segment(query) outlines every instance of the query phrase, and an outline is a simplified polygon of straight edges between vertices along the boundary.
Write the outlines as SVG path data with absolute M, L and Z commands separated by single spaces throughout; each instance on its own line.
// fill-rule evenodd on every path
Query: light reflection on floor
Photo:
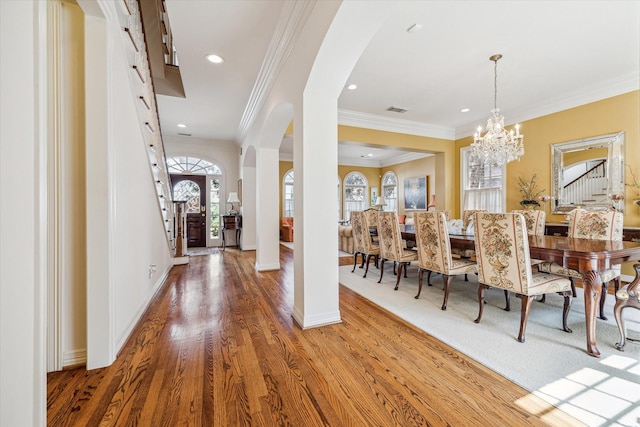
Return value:
M 640 376 L 636 382 L 610 375 L 611 374 L 588 368 L 583 368 L 561 379 L 541 387 L 532 394 L 564 411 L 589 426 L 640 426 Z M 634 375 L 640 375 L 640 361 L 620 355 L 613 355 L 603 359 L 600 363 L 623 373 L 627 378 Z M 525 397 L 516 402 L 520 406 L 533 413 L 539 414 L 543 409 L 533 407 L 532 400 Z

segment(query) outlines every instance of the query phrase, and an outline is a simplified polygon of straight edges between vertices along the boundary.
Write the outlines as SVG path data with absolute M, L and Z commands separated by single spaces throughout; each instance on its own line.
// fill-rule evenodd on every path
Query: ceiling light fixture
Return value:
M 474 141 L 471 145 L 472 155 L 478 160 L 484 163 L 502 165 L 514 160 L 519 159 L 524 153 L 523 136 L 519 132 L 519 124 L 515 124 L 515 134 L 513 130 L 508 132 L 504 128 L 504 116 L 499 113 L 500 111 L 497 107 L 497 61 L 502 58 L 502 54 L 495 54 L 489 58 L 494 64 L 494 109 L 490 111 L 492 113 L 487 122 L 487 131 L 485 135 L 481 136 L 482 127 L 478 126 L 478 132 L 474 134 Z
M 348 88 L 346 89 L 353 90 L 357 89 L 357 85 L 355 84 L 350 84 L 346 87 Z
M 177 124 L 177 127 L 182 128 L 186 128 L 187 126 L 185 124 L 179 123 L 181 124 Z
M 224 62 L 224 59 L 220 56 L 216 54 L 208 54 L 207 56 L 206 54 L 206 59 L 211 62 L 215 64 L 220 64 Z
M 470 111 L 470 109 L 468 108 L 465 108 L 461 109 L 462 114 L 463 113 L 466 113 Z

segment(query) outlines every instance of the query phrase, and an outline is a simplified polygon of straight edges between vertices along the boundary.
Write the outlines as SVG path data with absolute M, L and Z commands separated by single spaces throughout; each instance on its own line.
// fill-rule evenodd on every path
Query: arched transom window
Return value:
M 169 173 L 188 174 L 222 175 L 221 169 L 216 165 L 206 160 L 185 156 L 177 156 L 175 157 L 171 157 L 167 159 L 167 164 Z

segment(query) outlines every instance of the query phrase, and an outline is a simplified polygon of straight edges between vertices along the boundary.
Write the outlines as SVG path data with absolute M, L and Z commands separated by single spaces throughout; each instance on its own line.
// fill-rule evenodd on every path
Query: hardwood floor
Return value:
M 545 403 L 488 369 L 341 286 L 339 292 L 342 323 L 302 331 L 292 320 L 293 292 L 293 251 L 281 246 L 281 271 L 255 272 L 255 253 L 230 249 L 216 254 L 191 257 L 188 265 L 175 267 L 112 366 L 90 371 L 81 368 L 48 374 L 48 426 L 285 426 L 387 426 L 396 425 L 507 426 L 578 425 L 577 421 Z M 353 258 L 340 258 L 340 263 L 351 263 Z

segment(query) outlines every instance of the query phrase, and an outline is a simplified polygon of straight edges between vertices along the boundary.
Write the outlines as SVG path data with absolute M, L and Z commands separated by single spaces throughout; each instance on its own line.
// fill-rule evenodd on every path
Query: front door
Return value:
M 185 175 L 171 174 L 171 179 L 173 186 L 173 200 L 180 201 L 186 201 L 185 207 L 187 228 L 186 231 L 187 247 L 205 247 L 207 235 L 206 218 L 206 175 Z

